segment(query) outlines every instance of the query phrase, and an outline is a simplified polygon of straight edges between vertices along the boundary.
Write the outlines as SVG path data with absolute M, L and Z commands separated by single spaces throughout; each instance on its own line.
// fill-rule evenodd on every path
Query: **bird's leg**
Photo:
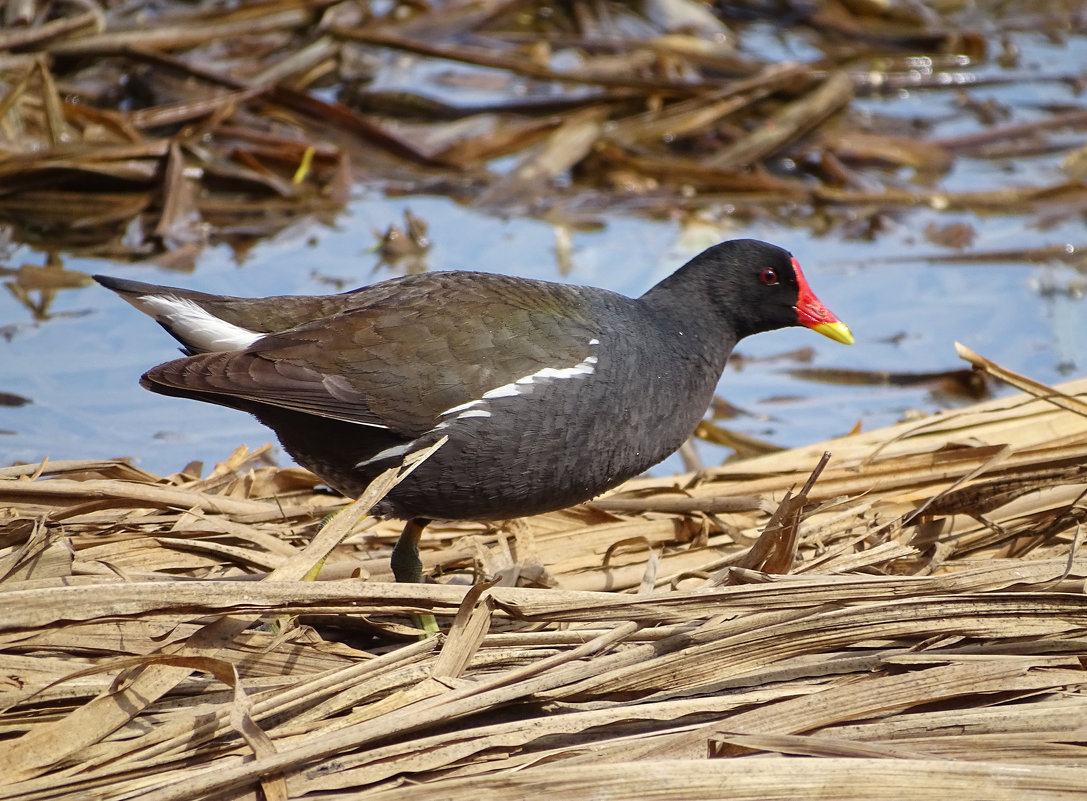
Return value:
M 414 518 L 407 522 L 392 552 L 391 559 L 391 566 L 397 583 L 422 583 L 422 563 L 419 556 L 418 545 L 424 528 L 429 524 L 430 520 L 423 518 Z
M 419 556 L 418 545 L 422 532 L 431 520 L 423 518 L 414 518 L 407 522 L 392 552 L 390 563 L 397 583 L 422 583 L 422 563 Z M 413 614 L 413 621 L 417 627 L 424 630 L 424 638 L 438 633 L 439 629 L 434 615 L 429 613 Z

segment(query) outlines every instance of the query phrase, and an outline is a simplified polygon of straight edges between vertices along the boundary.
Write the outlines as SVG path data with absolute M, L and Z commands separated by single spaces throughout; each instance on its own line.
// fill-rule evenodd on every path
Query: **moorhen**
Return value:
M 602 289 L 473 272 L 438 272 L 397 278 L 338 295 L 232 298 L 102 276 L 95 279 L 156 320 L 182 344 L 186 357 L 154 367 L 140 381 L 153 392 L 214 403 L 245 411 L 275 431 L 286 452 L 336 490 L 354 498 L 380 473 L 447 434 L 449 440 L 374 507 L 374 513 L 409 521 L 392 556 L 397 581 L 421 581 L 417 542 L 430 519 L 493 520 L 551 511 L 591 499 L 664 459 L 684 442 L 706 410 L 732 349 L 741 337 L 788 326 L 805 326 L 848 345 L 853 335 L 812 293 L 795 259 L 784 249 L 756 240 L 734 240 L 710 247 L 636 300 Z

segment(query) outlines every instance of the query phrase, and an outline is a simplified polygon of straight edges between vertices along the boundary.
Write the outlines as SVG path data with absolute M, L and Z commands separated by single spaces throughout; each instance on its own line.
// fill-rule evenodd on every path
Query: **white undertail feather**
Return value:
M 264 335 L 222 320 L 209 313 L 191 300 L 169 295 L 145 295 L 134 299 L 135 305 L 165 325 L 194 352 L 217 352 L 243 349 Z

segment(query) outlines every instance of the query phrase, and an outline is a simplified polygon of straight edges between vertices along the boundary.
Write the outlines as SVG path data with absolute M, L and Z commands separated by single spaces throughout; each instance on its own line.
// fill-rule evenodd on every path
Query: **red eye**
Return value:
M 775 270 L 769 268 L 762 271 L 759 277 L 762 283 L 769 286 L 778 284 L 778 277 Z

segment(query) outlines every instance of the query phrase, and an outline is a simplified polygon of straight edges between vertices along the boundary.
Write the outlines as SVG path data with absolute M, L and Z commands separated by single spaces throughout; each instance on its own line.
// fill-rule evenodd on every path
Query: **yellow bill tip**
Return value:
M 839 321 L 818 324 L 810 327 L 816 332 L 838 342 L 848 345 L 852 345 L 855 341 L 849 328 L 843 323 Z

